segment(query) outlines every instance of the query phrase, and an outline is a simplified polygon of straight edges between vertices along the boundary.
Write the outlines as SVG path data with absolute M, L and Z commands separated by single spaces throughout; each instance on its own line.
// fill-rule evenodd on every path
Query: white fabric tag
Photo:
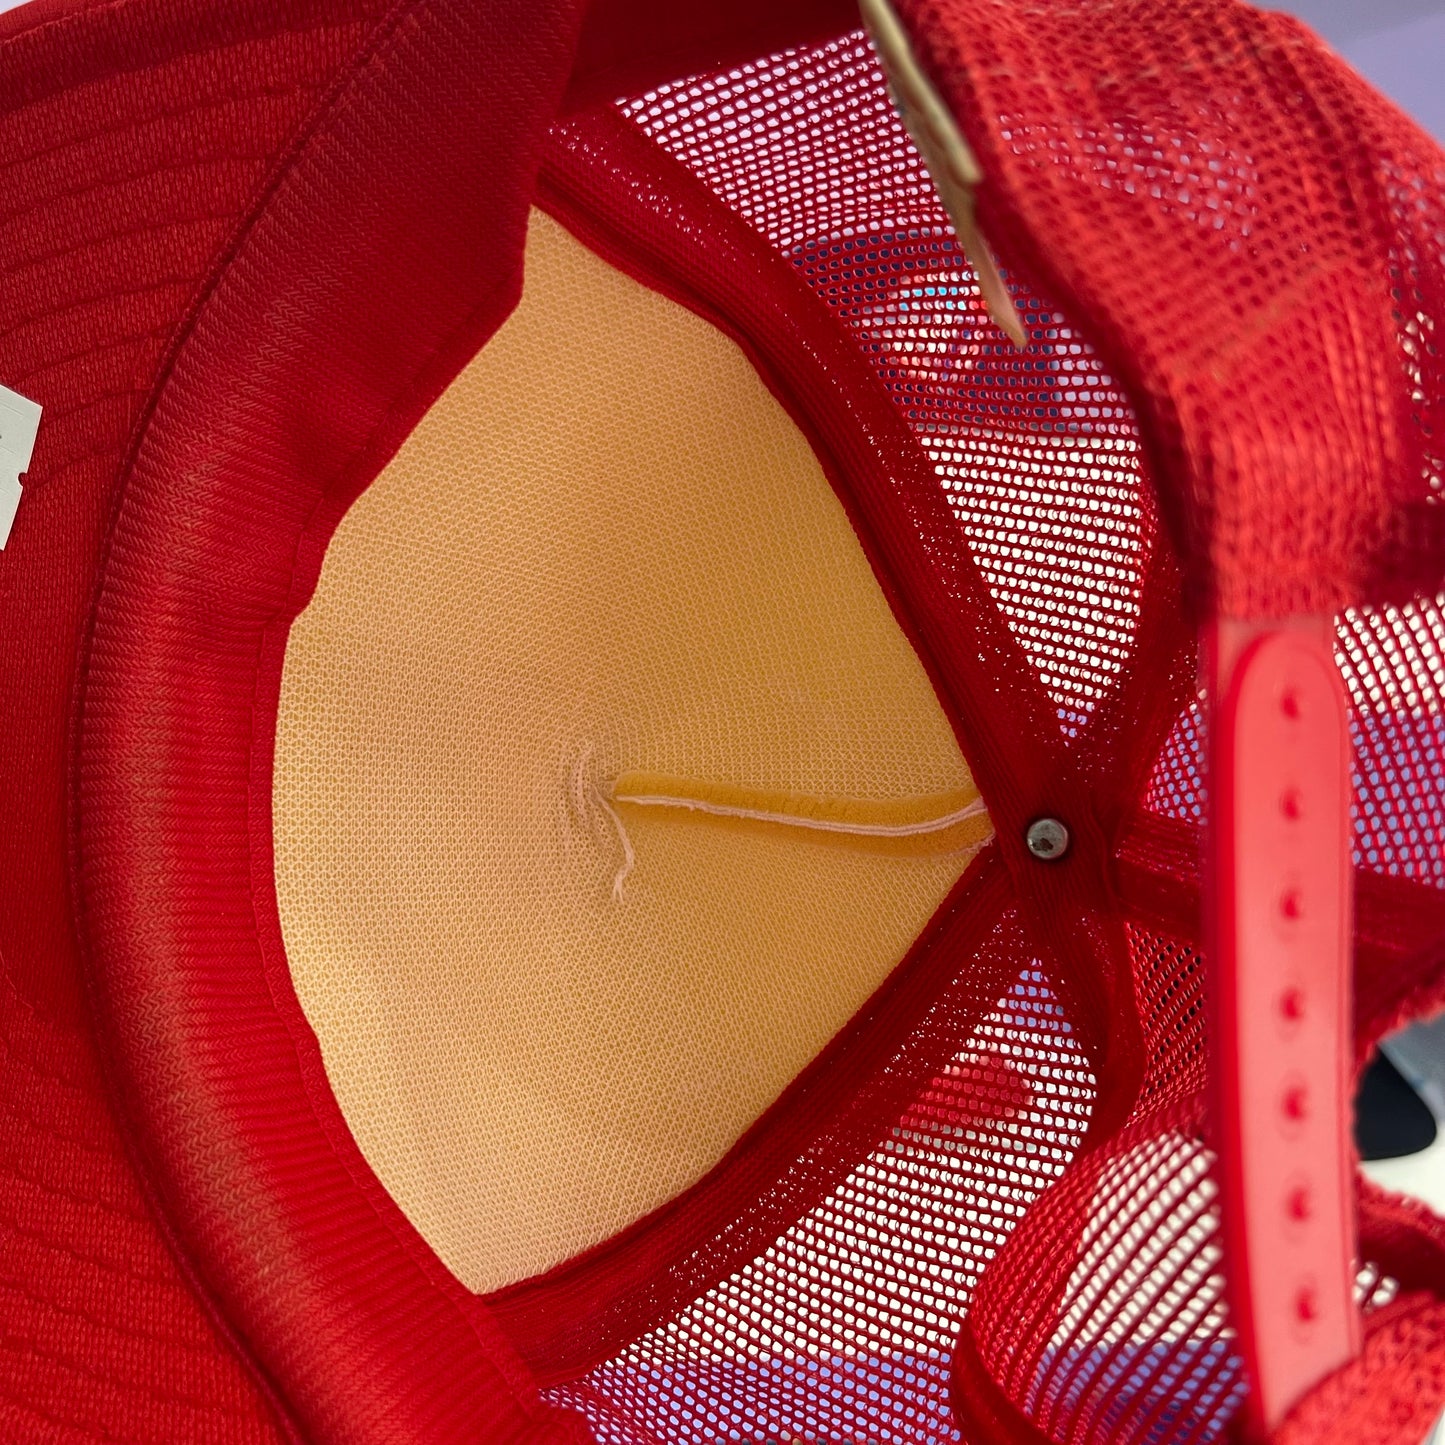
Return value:
M 43 410 L 40 405 L 4 387 L 0 387 L 0 550 L 6 545 L 17 512 L 22 490 L 20 478 L 29 467 Z

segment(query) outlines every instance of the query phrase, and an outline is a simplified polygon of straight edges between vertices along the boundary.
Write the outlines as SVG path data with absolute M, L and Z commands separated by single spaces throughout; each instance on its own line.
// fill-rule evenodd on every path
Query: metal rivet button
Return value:
M 1046 817 L 1034 820 L 1028 827 L 1026 835 L 1026 845 L 1034 857 L 1044 861 L 1057 861 L 1067 853 L 1070 845 L 1070 834 L 1068 828 L 1058 819 Z

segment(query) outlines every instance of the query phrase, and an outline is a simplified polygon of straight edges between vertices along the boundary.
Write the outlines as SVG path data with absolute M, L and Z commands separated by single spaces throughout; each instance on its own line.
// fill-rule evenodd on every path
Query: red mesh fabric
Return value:
M 1440 431 L 1438 155 L 1287 23 L 1216 5 L 963 6 L 903 6 L 985 160 L 984 219 L 1005 260 L 1031 345 L 1017 354 L 999 339 L 866 46 L 855 36 L 666 88 L 621 108 L 788 268 L 821 345 L 837 332 L 907 426 L 921 465 L 901 468 L 892 519 L 954 610 L 952 647 L 985 681 L 954 699 L 1001 834 L 938 921 L 933 949 L 908 964 L 786 1102 L 799 1147 L 753 1161 L 709 1199 L 722 1224 L 688 1233 L 689 1197 L 667 1222 L 686 1247 L 615 1267 L 576 1331 L 527 1352 L 556 1402 L 577 1409 L 601 1441 L 1208 1441 L 1227 1434 L 1243 1388 L 1221 1301 L 1209 1150 L 1203 1141 L 1204 1018 L 1198 944 L 1201 725 L 1175 555 L 1155 516 L 1161 503 L 1197 593 L 1236 611 L 1337 610 L 1359 755 L 1359 1043 L 1442 992 L 1440 689 Z M 275 1436 L 263 1403 L 163 1245 L 102 1095 L 65 902 L 64 728 L 117 469 L 172 342 L 275 160 L 360 34 L 365 4 L 132 4 L 81 11 L 58 3 L 0 48 L 6 248 L 0 381 L 46 393 L 47 439 L 0 575 L 0 614 L 17 680 L 0 694 L 7 794 L 0 831 L 4 1115 L 0 1115 L 0 1426 L 22 1438 L 256 1440 Z M 1361 1206 L 1368 1350 L 1286 1427 L 1290 1445 L 1344 1422 L 1370 1442 L 1414 1445 L 1441 1395 L 1445 1241 L 1440 1222 L 1366 1194 Z M 1015 823 L 1054 786 L 1081 802 L 1076 853 L 1095 873 L 1042 875 L 1023 856 Z M 646 54 L 597 36 L 575 102 L 681 58 L 741 54 L 737 35 Z M 358 1355 L 325 1388 L 370 1387 L 405 1411 L 425 1411 L 394 1359 Z M 211 918 L 217 859 L 199 849 L 182 914 L 250 936 L 246 894 Z M 1290 134 L 1304 93 L 1331 160 L 1263 153 L 1240 122 Z M 179 1049 L 167 1005 L 198 1019 L 213 1001 L 167 977 L 138 1034 Z M 413 9 L 404 39 L 486 35 L 468 1 Z M 124 739 L 171 788 L 179 760 L 159 704 Z M 241 1083 L 216 1064 L 219 1107 L 294 1106 L 280 1071 Z M 235 479 L 198 468 L 212 513 L 172 506 L 200 534 L 244 513 Z M 242 1214 L 199 1145 L 179 1177 L 231 1227 Z M 438 52 L 412 70 L 359 67 L 425 112 Z M 424 214 L 402 232 L 368 229 L 377 250 L 434 262 Z M 454 315 L 441 300 L 479 281 L 459 265 L 425 298 L 439 334 Z M 241 792 L 213 787 L 202 809 L 161 820 L 179 837 Z M 480 42 L 447 72 L 514 71 Z M 148 1076 L 135 1090 L 184 1114 L 187 1090 Z M 639 185 L 632 199 L 666 229 L 674 197 Z M 226 1032 L 216 1056 L 243 1073 L 251 1034 Z M 1299 370 L 1339 322 L 1333 374 Z M 265 476 L 286 508 L 311 505 L 290 472 Z M 390 297 L 398 337 L 425 352 L 417 317 Z M 522 1307 L 496 1300 L 476 1318 L 523 1328 Z M 236 671 L 228 707 L 254 706 L 253 677 Z M 1240 84 L 1211 90 L 1210 66 L 1232 56 Z M 409 1338 L 433 1369 L 456 1342 Z M 235 1254 L 246 1285 L 276 1264 Z M 221 594 L 200 545 L 183 560 Z M 818 5 L 797 34 L 819 34 L 832 10 Z M 266 1165 L 296 1150 L 277 1126 Z M 308 272 L 340 287 L 342 261 Z M 297 312 L 328 288 L 298 286 Z M 198 789 L 222 775 L 206 752 Z
M 1445 688 L 1445 620 L 1439 598 L 1422 598 L 1404 605 L 1348 610 L 1337 623 L 1337 655 L 1351 695 L 1356 756 L 1356 859 L 1361 866 L 1395 877 L 1415 879 L 1436 888 L 1445 887 L 1445 798 L 1440 785 L 1445 772 L 1445 720 L 1441 717 L 1440 698 Z
M 1445 1354 L 1441 1348 L 1445 1317 L 1438 1300 L 1428 1296 L 1403 1299 L 1397 1308 L 1381 1311 L 1367 1321 L 1364 1350 L 1359 1360 L 1321 1387 L 1278 1432 L 1277 1445 L 1310 1445 L 1320 1440 L 1347 1439 L 1365 1445 L 1389 1445 L 1413 1439 L 1427 1440 L 1439 1417 L 1439 1402 L 1445 1395 Z
M 1003 7 L 958 0 L 917 0 L 899 7 L 920 40 L 924 61 L 976 145 L 988 182 L 980 201 L 1000 246 L 1047 283 L 1070 315 L 1089 318 L 1091 333 L 1146 411 L 1161 487 L 1196 593 L 1231 617 L 1274 617 L 1437 591 L 1442 573 L 1440 430 L 1441 362 L 1435 336 L 1445 300 L 1440 263 L 1445 221 L 1439 198 L 1445 165 L 1437 145 L 1337 61 L 1298 21 L 1223 0 L 1192 0 L 1158 11 L 1125 3 Z
M 1062 1173 L 1081 1136 L 1094 1088 L 1091 1073 L 1041 973 L 1028 966 L 980 1018 L 979 984 L 1013 968 L 1026 953 L 1014 917 L 1005 916 L 904 1042 L 902 1056 L 947 1059 L 900 1110 L 896 1060 L 866 1089 L 851 1112 L 853 1128 L 889 1118 L 874 1148 L 842 1182 L 784 1232 L 761 1256 L 582 1380 L 555 1390 L 553 1397 L 581 1409 L 602 1441 L 711 1440 L 935 1441 L 952 1437 L 947 1368 L 956 1320 L 979 1276 L 1036 1195 Z M 819 1143 L 829 1150 L 858 1144 L 849 1130 Z
M 850 330 L 932 459 L 985 580 L 1072 728 L 1084 720 L 1120 669 L 1136 625 L 1150 501 L 1140 490 L 1142 466 L 1138 436 L 1127 403 L 1088 342 L 1042 299 L 1019 291 L 1018 304 L 1034 344 L 1020 354 L 990 322 L 931 181 L 884 92 L 871 48 L 860 34 L 837 45 L 750 67 L 627 105 L 630 114 L 787 257 Z
M 1032 345 L 1018 354 L 994 330 L 921 164 L 896 121 L 868 46 L 857 36 L 656 91 L 623 110 L 781 253 L 855 340 L 924 449 L 990 593 L 1055 704 L 1060 734 L 1118 832 L 1126 938 L 1112 941 L 1107 927 L 1067 964 L 1006 917 L 969 969 L 1013 978 L 987 1024 L 962 1016 L 929 1046 L 953 1055 L 899 1117 L 853 1078 L 855 1141 L 874 1134 L 849 1174 L 739 1269 L 721 1240 L 688 1255 L 687 1276 L 718 1281 L 681 1309 L 635 1307 L 636 1341 L 552 1394 L 584 1412 L 602 1441 L 935 1441 L 961 1438 L 946 1403 L 950 1367 L 964 1439 L 1204 1443 L 1227 1435 L 1246 1388 L 1223 1301 L 1212 1154 L 1205 1141 L 1206 1016 L 1199 936 L 1198 830 L 1204 815 L 1203 720 L 1171 553 L 1157 532 L 1153 459 L 1172 469 L 1167 501 L 1199 591 L 1240 609 L 1333 606 L 1389 579 L 1394 596 L 1436 583 L 1439 557 L 1426 533 L 1408 558 L 1396 547 L 1405 511 L 1432 507 L 1426 425 L 1397 428 L 1389 445 L 1411 448 L 1387 498 L 1368 494 L 1378 454 L 1351 451 L 1353 494 L 1306 456 L 1263 501 L 1244 475 L 1282 434 L 1278 347 L 1303 348 L 1309 317 L 1274 318 L 1230 376 L 1227 431 L 1246 455 L 1236 473 L 1179 449 L 1227 433 L 1189 409 L 1146 438 L 1119 375 L 1156 426 L 1178 399 L 1133 356 L 1112 370 L 1113 335 L 1009 276 Z M 1426 979 L 1438 998 L 1441 922 L 1433 892 L 1443 777 L 1437 749 L 1442 628 L 1431 602 L 1342 614 L 1340 662 L 1356 705 L 1358 863 L 1404 885 L 1361 895 L 1364 1036 Z M 1397 1281 L 1370 1264 L 1359 1284 L 1371 1348 L 1343 1392 L 1351 1400 L 1438 1399 L 1438 1322 L 1425 1306 L 1396 1324 Z M 1230 149 L 1217 97 L 1202 163 L 1235 201 L 1202 202 L 1202 252 L 1177 263 L 1194 275 L 1237 264 L 1252 158 Z M 1301 428 L 1343 434 L 1377 425 L 1355 388 L 1394 390 L 1409 351 L 1384 324 L 1350 357 L 1338 398 L 1314 396 Z M 1065 991 L 1069 982 L 1103 988 L 1117 948 L 1125 947 L 1140 1033 L 1100 1059 Z M 1338 203 L 1325 279 L 1309 274 L 1300 306 L 1348 311 L 1375 235 L 1356 236 Z M 1131 316 L 1173 287 L 1172 335 L 1191 335 L 1195 294 L 1157 268 L 1117 269 L 1103 305 Z M 1417 136 L 1288 29 L 1311 82 L 1359 104 L 1411 165 L 1425 153 Z M 1006 40 L 1025 54 L 1101 53 L 1029 10 L 1042 35 Z M 1174 132 L 1149 138 L 1133 188 L 1147 193 L 1186 145 Z M 1046 144 L 1011 111 L 1045 103 L 989 96 L 981 125 Z M 966 1125 L 928 1135 L 926 1168 L 905 1141 L 945 1095 Z M 1422 1286 L 1445 1241 L 1431 1223 L 1401 1273 Z M 1049 270 L 1002 224 L 999 248 L 1082 294 L 1075 271 Z M 1412 1403 L 1370 1437 L 1408 1445 L 1421 1408 Z M 917 1071 L 916 1036 L 899 1040 L 887 1068 L 902 1079 Z M 1061 211 L 1037 233 L 1069 236 L 1099 218 Z M 1026 1083 L 1027 1108 L 998 1113 L 1002 1077 Z M 743 1203 L 738 1229 L 776 1207 L 768 1192 Z M 1080 208 L 1099 186 L 1092 173 L 1061 189 Z M 1256 22 L 1231 12 L 1220 33 L 1236 37 Z M 914 22 L 946 35 L 947 20 L 930 10 Z M 1177 103 L 1148 92 L 1140 116 Z M 1422 1347 L 1416 1356 L 1388 1344 L 1403 1332 Z M 1169 207 L 1190 205 L 1171 172 Z M 1144 147 L 1145 120 L 1119 144 Z M 1206 13 L 1183 6 L 1182 34 Z M 791 1187 L 817 1163 L 798 1158 Z

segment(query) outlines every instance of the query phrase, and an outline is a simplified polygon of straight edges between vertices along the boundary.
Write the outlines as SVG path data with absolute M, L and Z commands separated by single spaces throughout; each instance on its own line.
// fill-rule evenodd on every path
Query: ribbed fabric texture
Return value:
M 911 0 L 898 8 L 984 166 L 979 218 L 1004 265 L 1030 344 L 1017 352 L 996 331 L 863 37 L 817 38 L 844 20 L 823 4 L 758 33 L 805 46 L 753 60 L 729 9 L 600 6 L 576 63 L 577 7 L 415 0 L 382 19 L 364 3 L 136 0 L 87 8 L 41 0 L 33 22 L 0 22 L 0 380 L 45 404 L 47 422 L 0 577 L 6 687 L 0 693 L 0 1026 L 0 1434 L 54 1441 L 277 1439 L 256 1379 L 270 1380 L 306 1439 L 701 1445 L 722 1439 L 1057 1445 L 1201 1445 L 1228 1438 L 1245 1385 L 1224 1309 L 1205 1094 L 1208 1049 L 1197 872 L 1207 787 L 1193 641 L 1199 615 L 1334 614 L 1356 745 L 1357 1056 L 1387 1027 L 1445 1002 L 1445 768 L 1440 317 L 1444 304 L 1439 152 L 1288 20 L 1217 2 Z M 700 1179 L 588 1251 L 479 1300 L 445 1269 L 375 1177 L 345 1123 L 289 977 L 272 879 L 271 758 L 286 637 L 341 516 L 512 308 L 534 200 L 601 256 L 731 335 L 811 446 L 952 729 L 998 830 L 880 986 Z M 1417 1445 L 1445 1388 L 1445 1226 L 1367 1188 L 1359 1198 L 1365 1354 L 1298 1407 L 1278 1445 L 1349 1433 L 1372 1445 Z M 1023 845 L 1035 817 L 1067 821 L 1071 852 L 1044 866 Z
M 0 47 L 0 374 L 9 386 L 44 398 L 46 442 L 31 472 L 12 542 L 0 558 L 0 652 L 6 660 L 0 703 L 3 773 L 0 797 L 0 1225 L 0 1438 L 13 1441 L 194 1441 L 201 1445 L 255 1445 L 278 1438 L 269 1407 L 201 1307 L 158 1229 L 111 1111 L 85 1013 L 71 927 L 65 916 L 65 749 L 79 646 L 118 467 L 166 351 L 217 258 L 287 141 L 364 34 L 365 6 L 300 6 L 286 23 L 261 26 L 199 4 L 122 66 L 99 37 L 77 53 L 62 33 L 88 17 L 26 32 L 27 14 L 4 17 L 16 36 Z

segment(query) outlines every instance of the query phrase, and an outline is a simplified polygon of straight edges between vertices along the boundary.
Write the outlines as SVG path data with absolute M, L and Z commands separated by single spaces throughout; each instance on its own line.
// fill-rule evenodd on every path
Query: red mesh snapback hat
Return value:
M 38 0 L 0 21 L 0 1241 L 0 1441 L 753 1444 L 1196 1445 L 1217 1441 L 1419 1445 L 1445 1405 L 1445 1222 L 1357 1176 L 1349 1132 L 1352 1085 L 1383 1033 L 1445 1006 L 1445 369 L 1445 155 L 1293 21 L 1222 0 L 697 1 Z

